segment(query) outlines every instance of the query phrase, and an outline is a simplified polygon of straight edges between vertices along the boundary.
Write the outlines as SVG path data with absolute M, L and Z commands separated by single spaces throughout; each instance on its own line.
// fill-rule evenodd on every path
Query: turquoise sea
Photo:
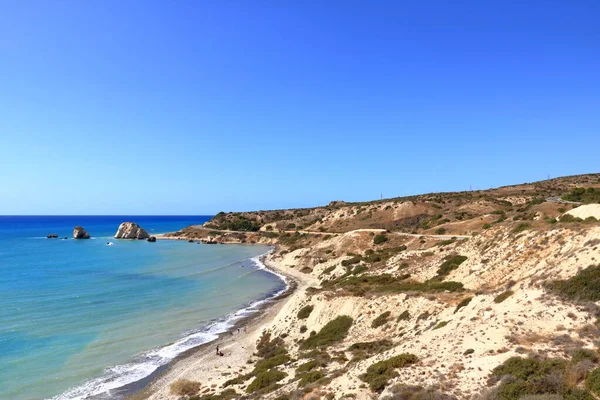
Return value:
M 77 216 L 0 216 L 0 379 L 0 399 L 12 400 L 53 399 L 120 399 L 117 389 L 146 377 L 185 350 L 215 339 L 218 333 L 226 331 L 236 320 L 254 311 L 257 304 L 283 290 L 285 285 L 281 278 L 265 270 L 257 257 L 270 249 L 264 246 L 194 244 L 183 241 L 160 240 L 156 242 L 116 240 L 112 238 L 121 222 L 134 221 L 152 233 L 168 232 L 209 220 L 208 216 Z M 81 224 L 93 237 L 88 240 L 72 240 L 72 228 Z M 45 239 L 48 233 L 68 236 L 69 240 Z

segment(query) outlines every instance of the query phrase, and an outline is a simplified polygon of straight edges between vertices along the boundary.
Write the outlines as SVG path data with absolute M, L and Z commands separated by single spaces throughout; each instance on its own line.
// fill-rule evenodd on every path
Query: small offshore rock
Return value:
M 73 231 L 73 238 L 76 239 L 89 239 L 90 237 L 89 233 L 82 227 L 80 226 L 76 226 Z
M 58 234 L 49 234 L 48 233 L 47 238 L 51 239 L 49 238 L 58 238 Z
M 151 236 L 146 231 L 137 224 L 133 222 L 123 222 L 119 227 L 117 232 L 114 237 L 118 239 L 147 239 Z
M 149 242 L 156 242 L 157 239 L 155 238 L 157 237 L 151 236 L 146 240 Z

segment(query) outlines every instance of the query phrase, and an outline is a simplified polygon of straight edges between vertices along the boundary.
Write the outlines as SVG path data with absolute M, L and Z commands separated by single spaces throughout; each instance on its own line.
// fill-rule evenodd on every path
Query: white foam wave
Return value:
M 216 340 L 219 334 L 226 332 L 234 326 L 236 322 L 258 311 L 260 307 L 288 290 L 289 283 L 286 277 L 268 268 L 261 260 L 262 256 L 249 259 L 256 264 L 257 269 L 265 270 L 279 277 L 285 284 L 285 288 L 264 299 L 252 303 L 246 307 L 228 315 L 224 318 L 210 324 L 200 331 L 193 331 L 178 341 L 160 348 L 151 350 L 141 355 L 133 362 L 128 364 L 115 366 L 106 369 L 103 376 L 89 380 L 80 385 L 52 398 L 52 400 L 84 400 L 99 396 L 103 398 L 112 398 L 111 391 L 146 378 L 160 367 L 167 364 L 180 354 L 195 347 Z

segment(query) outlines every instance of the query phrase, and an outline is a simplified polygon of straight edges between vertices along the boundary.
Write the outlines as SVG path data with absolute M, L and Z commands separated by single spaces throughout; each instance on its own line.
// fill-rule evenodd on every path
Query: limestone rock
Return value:
M 157 237 L 151 236 L 146 240 L 149 242 L 156 242 L 157 239 L 155 238 Z
M 148 239 L 150 236 L 146 231 L 137 224 L 133 222 L 123 222 L 119 227 L 117 232 L 114 237 L 118 239 Z
M 58 238 L 58 234 L 49 234 L 48 233 L 47 238 Z
M 73 231 L 73 238 L 76 239 L 89 239 L 90 237 L 89 233 L 82 227 L 80 226 L 76 226 Z

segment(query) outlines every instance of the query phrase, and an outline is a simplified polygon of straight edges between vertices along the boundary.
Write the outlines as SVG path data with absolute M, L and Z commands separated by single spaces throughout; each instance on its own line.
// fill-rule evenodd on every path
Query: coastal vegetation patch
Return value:
M 377 362 L 369 366 L 366 372 L 360 376 L 360 379 L 367 383 L 372 390 L 379 393 L 388 385 L 389 380 L 398 375 L 396 369 L 409 366 L 418 362 L 418 357 L 412 354 L 404 353 L 385 360 Z
M 387 312 L 384 312 L 374 319 L 371 325 L 372 328 L 378 328 L 383 325 L 387 323 L 391 314 L 391 312 L 389 311 L 385 311 Z
M 299 311 L 297 315 L 298 319 L 305 319 L 309 317 L 312 312 L 314 308 L 314 306 L 312 305 L 307 305 L 302 308 Z
M 302 343 L 301 349 L 306 349 L 329 346 L 342 340 L 346 337 L 353 322 L 352 318 L 348 316 L 342 315 L 330 321 L 317 333 L 311 336 Z
M 452 271 L 458 268 L 463 262 L 467 260 L 467 256 L 458 255 L 454 255 L 456 256 L 449 257 L 441 264 L 437 271 L 437 278 L 442 279 L 446 276 Z
M 581 187 L 578 187 L 562 195 L 562 199 L 568 201 L 586 203 L 584 204 L 595 203 L 600 203 L 600 190 L 592 187 L 585 188 Z
M 557 395 L 564 399 L 577 400 L 591 400 L 595 398 L 586 390 L 579 386 L 585 382 L 585 386 L 593 392 L 594 382 L 594 372 L 590 373 L 590 369 L 594 368 L 594 363 L 588 358 L 582 360 L 579 356 L 570 358 L 572 359 L 531 357 L 526 358 L 520 357 L 512 357 L 494 369 L 488 381 L 489 386 L 499 384 L 488 398 L 492 399 L 513 400 L 522 399 L 526 396 Z
M 348 349 L 353 355 L 352 361 L 359 361 L 367 358 L 375 354 L 379 354 L 385 352 L 393 347 L 393 343 L 389 340 L 385 339 L 378 340 L 369 342 L 358 342 L 351 345 Z
M 494 302 L 498 304 L 501 303 L 514 294 L 515 293 L 511 290 L 508 290 L 500 294 L 494 298 Z
M 580 271 L 574 276 L 566 280 L 557 280 L 553 281 L 547 285 L 547 288 L 561 297 L 568 300 L 575 301 L 600 301 L 600 265 L 590 266 Z

